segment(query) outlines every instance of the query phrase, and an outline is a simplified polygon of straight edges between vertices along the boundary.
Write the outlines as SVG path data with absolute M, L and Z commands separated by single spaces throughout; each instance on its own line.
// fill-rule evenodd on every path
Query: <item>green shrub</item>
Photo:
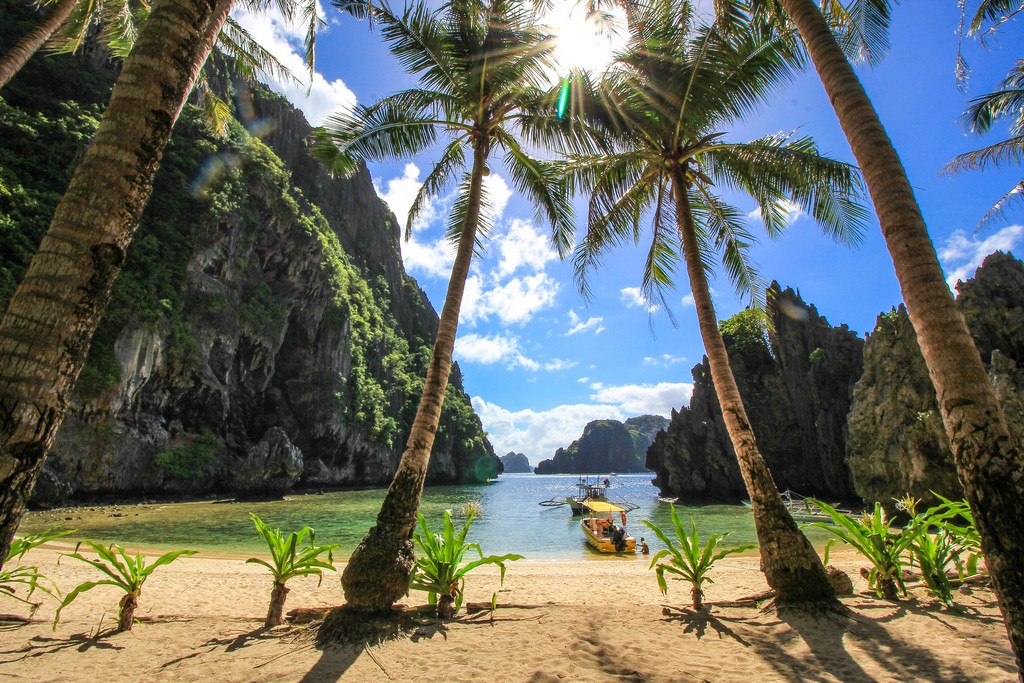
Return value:
M 37 566 L 20 564 L 20 562 L 31 549 L 74 532 L 70 530 L 58 531 L 52 528 L 38 534 L 13 539 L 8 552 L 2 563 L 3 569 L 0 573 L 0 597 L 6 597 L 28 605 L 30 609 L 30 614 L 35 612 L 41 603 L 31 601 L 32 594 L 37 590 L 53 597 L 59 597 L 59 591 L 54 583 L 39 572 Z M 23 598 L 15 594 L 18 586 L 26 586 L 29 593 Z
M 494 564 L 500 566 L 500 582 L 502 584 L 506 570 L 505 562 L 523 559 L 523 555 L 513 554 L 484 557 L 478 543 L 466 543 L 466 535 L 474 517 L 471 511 L 462 530 L 456 535 L 449 510 L 444 513 L 443 530 L 441 534 L 434 534 L 430 531 L 422 514 L 418 514 L 420 533 L 414 533 L 414 539 L 423 554 L 417 559 L 410 583 L 410 589 L 427 591 L 429 604 L 435 606 L 437 617 L 444 619 L 451 619 L 463 603 L 465 576 L 474 569 L 485 564 Z M 480 557 L 463 565 L 464 554 L 473 549 Z M 492 611 L 496 608 L 497 592 L 492 595 Z
M 322 581 L 322 570 L 337 571 L 333 565 L 333 550 L 339 546 L 335 544 L 315 546 L 315 532 L 310 526 L 284 536 L 280 530 L 270 528 L 255 513 L 250 513 L 250 517 L 254 523 L 259 535 L 267 543 L 271 558 L 270 562 L 257 558 L 250 558 L 245 562 L 263 565 L 269 569 L 273 577 L 273 587 L 265 626 L 270 627 L 281 624 L 283 620 L 283 609 L 289 589 L 285 585 L 288 580 L 297 576 L 306 576 L 315 575 Z M 328 555 L 326 561 L 318 559 L 325 553 Z
M 745 545 L 716 551 L 719 542 L 729 534 L 713 534 L 702 544 L 694 522 L 691 518 L 691 533 L 686 533 L 673 505 L 671 505 L 671 515 L 676 537 L 675 543 L 658 527 L 647 519 L 643 521 L 667 547 L 654 555 L 649 568 L 656 568 L 658 585 L 663 594 L 667 594 L 666 574 L 672 575 L 673 580 L 686 580 L 691 586 L 691 596 L 694 610 L 700 611 L 703 607 L 703 584 L 714 582 L 708 575 L 716 562 L 727 555 L 755 548 L 755 545 Z M 658 562 L 667 557 L 669 562 Z
M 209 475 L 216 463 L 216 454 L 222 446 L 221 442 L 209 429 L 204 429 L 200 434 L 190 439 L 184 445 L 160 452 L 154 458 L 154 463 L 167 478 L 180 482 L 186 482 Z
M 131 630 L 134 623 L 134 615 L 144 583 L 156 568 L 174 561 L 180 556 L 196 554 L 195 550 L 178 550 L 165 553 L 150 565 L 146 565 L 146 559 L 139 553 L 130 558 L 121 546 L 114 544 L 106 547 L 93 541 L 84 541 L 98 554 L 98 559 L 89 559 L 77 552 L 65 556 L 82 561 L 92 566 L 109 578 L 100 580 L 85 582 L 76 587 L 63 599 L 54 616 L 53 627 L 55 629 L 62 611 L 81 594 L 97 586 L 104 585 L 116 586 L 124 591 L 125 595 L 119 602 L 118 624 L 117 632 Z

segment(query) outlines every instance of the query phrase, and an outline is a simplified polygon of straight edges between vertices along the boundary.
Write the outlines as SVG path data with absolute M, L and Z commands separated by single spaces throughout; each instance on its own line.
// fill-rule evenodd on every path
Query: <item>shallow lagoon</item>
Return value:
M 265 550 L 248 516 L 253 511 L 270 525 L 288 532 L 309 525 L 316 529 L 318 543 L 339 543 L 339 557 L 347 557 L 372 525 L 386 491 L 382 489 L 288 496 L 283 500 L 264 502 L 209 502 L 129 505 L 30 513 L 18 533 L 35 533 L 58 523 L 77 532 L 68 538 L 115 542 L 130 548 L 166 549 L 191 548 L 208 554 L 249 556 Z M 432 528 L 439 528 L 444 509 L 452 509 L 459 525 L 458 511 L 466 502 L 475 501 L 482 507 L 482 514 L 474 520 L 468 538 L 480 544 L 485 554 L 520 553 L 534 560 L 579 560 L 591 558 L 622 559 L 598 554 L 585 545 L 578 521 L 566 507 L 543 507 L 538 502 L 575 493 L 578 475 L 504 474 L 489 485 L 429 487 L 425 490 L 421 509 Z M 658 490 L 650 483 L 651 473 L 611 476 L 610 499 L 628 501 L 641 506 L 628 516 L 628 529 L 635 537 L 645 536 L 654 551 L 661 547 L 653 533 L 641 522 L 649 520 L 668 532 L 671 526 L 669 505 L 658 501 Z M 756 544 L 753 518 L 747 507 L 737 505 L 677 506 L 688 530 L 691 516 L 701 534 L 731 532 L 724 545 Z M 815 545 L 823 544 L 826 534 L 817 529 L 807 530 Z

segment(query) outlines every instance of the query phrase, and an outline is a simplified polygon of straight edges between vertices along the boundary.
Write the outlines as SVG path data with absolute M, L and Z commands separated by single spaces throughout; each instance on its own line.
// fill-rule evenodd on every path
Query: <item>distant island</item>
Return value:
M 522 453 L 516 453 L 511 451 L 505 455 L 500 457 L 505 473 L 531 473 L 533 470 L 526 455 Z
M 625 423 L 615 420 L 596 420 L 587 424 L 581 436 L 566 448 L 559 448 L 553 458 L 542 461 L 534 471 L 538 474 L 553 474 L 564 473 L 575 474 L 621 472 L 645 472 L 646 450 L 653 441 L 656 434 L 668 426 L 669 419 L 655 415 L 644 415 L 627 419 Z

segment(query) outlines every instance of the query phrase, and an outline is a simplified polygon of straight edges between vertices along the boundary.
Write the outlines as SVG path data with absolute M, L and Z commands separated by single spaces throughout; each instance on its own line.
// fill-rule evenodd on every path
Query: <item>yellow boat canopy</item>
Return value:
M 603 513 L 604 512 L 625 512 L 624 508 L 618 506 L 608 502 L 602 501 L 585 501 L 584 505 L 593 512 Z

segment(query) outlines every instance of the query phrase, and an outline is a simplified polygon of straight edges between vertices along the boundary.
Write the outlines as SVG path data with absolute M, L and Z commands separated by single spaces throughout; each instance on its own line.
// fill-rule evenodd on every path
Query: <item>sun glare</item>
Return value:
M 625 23 L 619 11 L 613 12 L 609 21 L 603 21 L 593 17 L 588 18 L 585 8 L 575 0 L 567 0 L 559 3 L 544 17 L 544 21 L 556 36 L 558 41 L 557 58 L 561 69 L 565 71 L 575 68 L 585 69 L 593 73 L 600 73 L 607 67 L 615 53 L 625 46 Z

